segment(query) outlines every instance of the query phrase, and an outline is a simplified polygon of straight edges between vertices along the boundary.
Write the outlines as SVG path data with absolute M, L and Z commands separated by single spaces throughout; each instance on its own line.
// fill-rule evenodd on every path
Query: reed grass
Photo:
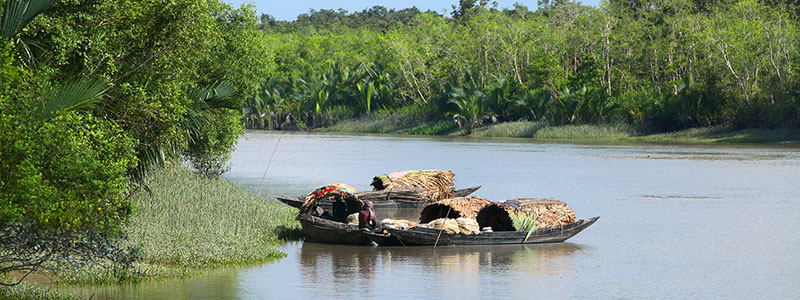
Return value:
M 70 283 L 96 283 L 131 282 L 159 278 L 183 278 L 195 275 L 202 269 L 230 265 L 247 264 L 267 261 L 286 256 L 275 247 L 283 242 L 283 237 L 292 235 L 299 230 L 299 224 L 293 219 L 297 212 L 289 207 L 259 197 L 224 179 L 211 179 L 197 175 L 182 167 L 174 167 L 157 171 L 146 181 L 151 193 L 141 191 L 132 196 L 135 212 L 124 229 L 128 237 L 124 244 L 140 249 L 142 259 L 131 268 L 120 269 L 113 265 L 99 265 L 79 270 L 63 270 L 58 274 L 62 281 Z
M 417 135 L 447 135 L 452 133 L 458 130 L 456 123 L 451 120 L 437 120 L 435 121 L 430 121 L 424 122 L 408 130 L 408 134 Z
M 684 142 L 707 143 L 794 143 L 800 141 L 800 130 L 782 129 L 749 129 L 739 130 L 726 126 L 713 126 L 715 127 L 692 128 L 674 132 L 654 134 L 640 137 L 636 140 L 652 142 Z
M 471 135 L 478 137 L 512 137 L 527 138 L 534 137 L 538 131 L 548 126 L 546 122 L 516 121 L 512 122 L 506 122 L 489 125 L 481 128 L 475 129 Z
M 541 130 L 537 131 L 534 137 L 538 139 L 570 139 L 593 140 L 614 140 L 629 139 L 637 135 L 635 127 L 627 124 L 606 124 L 602 125 L 568 125 L 542 128 Z
M 7 287 L 9 286 L 0 286 L 0 299 L 6 299 L 25 300 L 29 299 L 34 300 L 40 300 L 44 299 L 49 300 L 77 300 L 82 298 L 80 298 L 68 293 L 58 291 L 39 284 L 22 282 L 18 285 Z
M 372 114 L 365 115 L 354 119 L 339 121 L 335 125 L 325 128 L 318 129 L 319 131 L 332 132 L 367 133 L 397 133 L 404 132 L 413 127 L 419 124 L 422 118 L 418 115 L 411 112 L 406 112 L 400 111 L 396 112 L 386 111 L 380 111 Z

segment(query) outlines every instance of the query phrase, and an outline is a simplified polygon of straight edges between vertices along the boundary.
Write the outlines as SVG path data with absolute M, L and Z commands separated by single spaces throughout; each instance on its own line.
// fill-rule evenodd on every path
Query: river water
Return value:
M 728 299 L 745 298 L 768 299 L 795 299 L 800 297 L 800 158 L 798 146 L 704 145 L 538 142 L 522 139 L 482 139 L 447 137 L 415 137 L 258 132 L 248 132 L 239 142 L 226 178 L 256 192 L 276 143 L 280 142 L 261 188 L 267 196 L 304 194 L 327 183 L 343 182 L 365 191 L 374 175 L 408 169 L 442 169 L 455 171 L 457 187 L 484 186 L 474 194 L 494 201 L 518 197 L 543 197 L 564 200 L 575 210 L 578 218 L 601 216 L 598 222 L 565 243 L 534 245 L 419 247 L 380 247 L 336 246 L 292 241 L 281 247 L 288 257 L 258 266 L 213 270 L 201 277 L 118 287 L 92 288 L 95 298 L 148 299 L 356 299 L 518 299 L 541 298 L 576 299 Z M 377 211 L 379 218 L 398 215 L 413 218 L 415 211 Z

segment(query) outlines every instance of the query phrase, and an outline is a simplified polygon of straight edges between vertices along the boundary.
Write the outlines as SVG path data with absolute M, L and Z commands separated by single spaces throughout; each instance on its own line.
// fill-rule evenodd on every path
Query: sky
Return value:
M 234 7 L 238 7 L 242 4 L 247 3 L 255 4 L 259 14 L 264 13 L 270 14 L 279 20 L 295 20 L 298 15 L 306 13 L 311 9 L 334 9 L 343 8 L 349 12 L 360 11 L 366 8 L 378 5 L 390 8 L 400 9 L 415 6 L 423 11 L 432 10 L 442 13 L 446 9 L 448 13 L 452 11 L 452 5 L 458 3 L 458 0 L 350 0 L 342 1 L 320 0 L 294 0 L 290 1 L 280 0 L 225 0 L 226 2 L 231 3 Z M 537 7 L 537 0 L 496 0 L 500 8 L 512 7 L 515 2 L 522 4 L 533 10 Z M 581 2 L 586 5 L 597 5 L 600 0 L 586 0 Z

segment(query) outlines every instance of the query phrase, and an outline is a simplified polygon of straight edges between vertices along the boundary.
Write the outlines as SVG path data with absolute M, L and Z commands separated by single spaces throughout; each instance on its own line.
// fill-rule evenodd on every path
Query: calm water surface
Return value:
M 598 222 L 564 244 L 419 248 L 335 246 L 292 241 L 281 248 L 288 256 L 278 261 L 251 267 L 216 270 L 196 278 L 121 287 L 85 288 L 79 292 L 87 296 L 97 292 L 94 298 L 165 299 L 315 299 L 319 298 L 438 299 L 519 299 L 542 298 L 575 299 L 732 299 L 736 298 L 793 299 L 800 297 L 800 163 L 800 147 L 786 146 L 675 145 L 536 143 L 517 139 L 423 138 L 258 132 L 248 132 L 240 142 L 232 160 L 233 168 L 225 177 L 254 191 L 258 189 L 271 152 L 280 138 L 280 143 L 262 188 L 268 196 L 304 194 L 327 183 L 344 182 L 366 191 L 373 175 L 405 169 L 443 169 L 455 171 L 457 187 L 483 185 L 476 195 L 496 201 L 514 197 L 550 197 L 566 201 L 581 218 L 602 216 Z M 378 211 L 379 217 L 396 216 L 415 217 L 416 211 Z

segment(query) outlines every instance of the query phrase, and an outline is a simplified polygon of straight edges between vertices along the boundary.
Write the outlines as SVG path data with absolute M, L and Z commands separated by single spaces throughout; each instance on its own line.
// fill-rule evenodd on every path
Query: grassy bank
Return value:
M 139 248 L 141 260 L 128 269 L 109 263 L 78 269 L 61 269 L 56 273 L 59 283 L 84 283 L 88 284 L 130 282 L 168 278 L 184 278 L 199 274 L 203 269 L 224 266 L 257 263 L 279 258 L 286 255 L 276 248 L 283 242 L 282 238 L 296 233 L 300 225 L 293 219 L 297 212 L 292 208 L 261 198 L 226 180 L 205 178 L 197 175 L 180 166 L 155 172 L 147 181 L 150 193 L 142 189 L 131 197 L 136 211 L 124 228 L 128 238 L 123 244 Z M 42 286 L 27 284 L 11 288 L 0 288 L 0 299 L 69 299 L 68 295 L 59 294 Z
M 59 272 L 59 277 L 67 283 L 87 283 L 133 281 L 162 278 L 189 277 L 203 269 L 228 265 L 247 264 L 266 261 L 285 256 L 275 247 L 282 242 L 281 237 L 289 235 L 298 228 L 293 209 L 261 198 L 226 180 L 203 178 L 182 167 L 174 167 L 169 169 L 157 171 L 146 181 L 151 193 L 140 191 L 133 196 L 135 213 L 125 228 L 128 237 L 127 244 L 140 249 L 142 260 L 130 270 L 122 270 L 109 266 Z
M 507 137 L 528 138 L 548 140 L 613 140 L 651 142 L 706 143 L 795 143 L 800 142 L 800 130 L 782 129 L 753 129 L 737 130 L 731 127 L 719 126 L 687 129 L 673 132 L 649 134 L 640 128 L 627 124 L 573 125 L 553 126 L 543 122 L 516 121 L 491 124 L 474 129 L 469 136 L 482 137 Z M 389 114 L 377 114 L 359 118 L 342 121 L 333 126 L 317 130 L 325 132 L 360 133 L 386 133 L 420 135 L 463 135 L 462 131 L 451 120 L 440 120 L 426 121 L 403 114 L 398 116 L 393 116 Z

